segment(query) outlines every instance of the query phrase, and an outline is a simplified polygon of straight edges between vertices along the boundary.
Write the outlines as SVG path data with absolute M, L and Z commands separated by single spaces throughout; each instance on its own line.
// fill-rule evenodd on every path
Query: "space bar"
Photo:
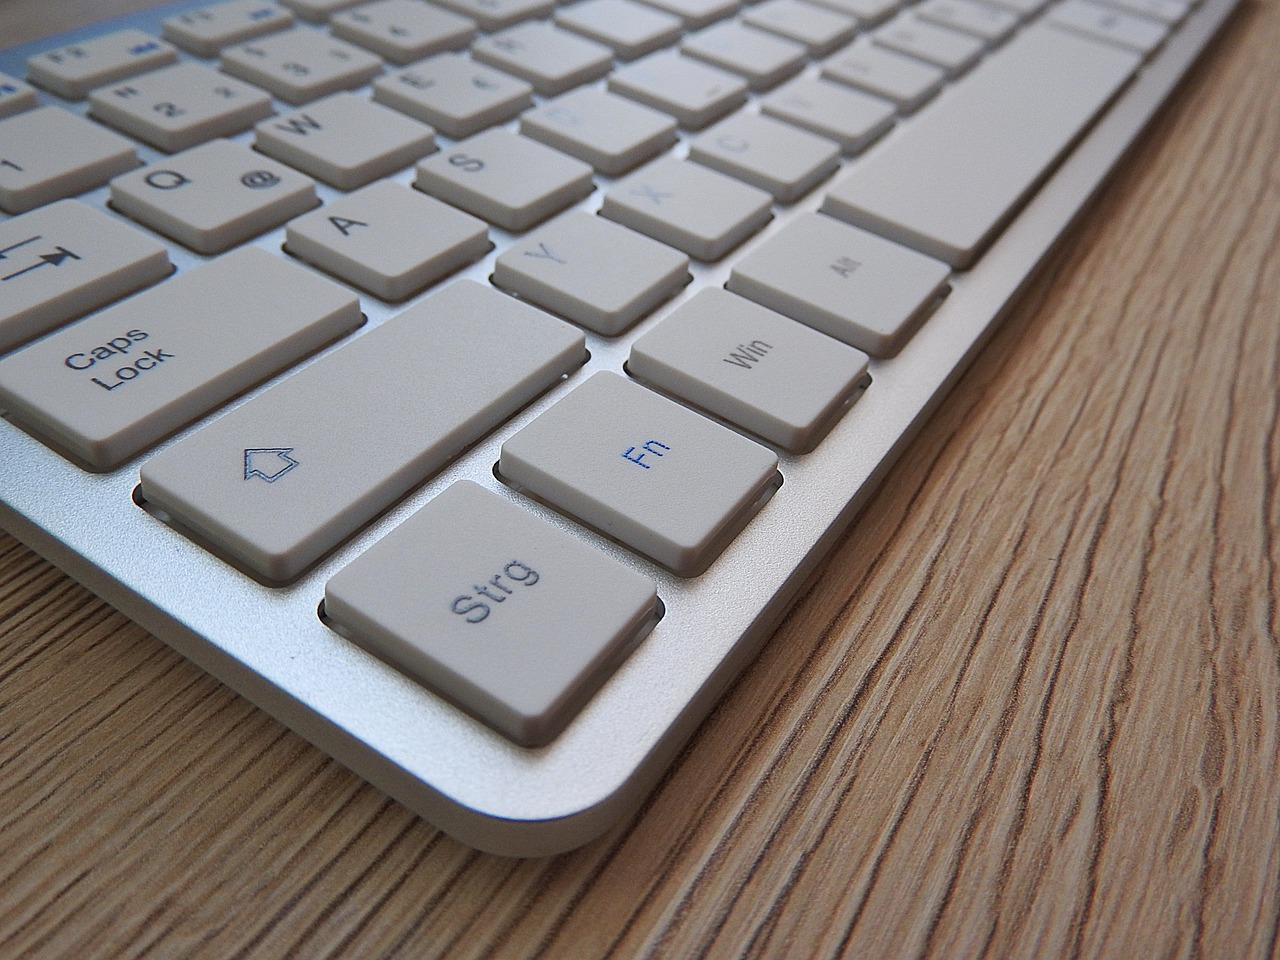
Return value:
M 969 267 L 1060 157 L 1134 73 L 1141 55 L 1043 24 L 1030 27 L 989 58 L 836 182 L 826 197 L 821 211 L 962 268 Z

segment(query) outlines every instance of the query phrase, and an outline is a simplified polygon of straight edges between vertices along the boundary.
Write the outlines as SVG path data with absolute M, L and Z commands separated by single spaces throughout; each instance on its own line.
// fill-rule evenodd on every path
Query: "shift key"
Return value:
M 578 329 L 482 284 L 465 280 L 454 283 L 176 443 L 143 465 L 140 484 L 145 499 L 267 583 L 285 583 L 586 360 L 585 337 Z
M 357 298 L 348 289 L 257 248 L 245 248 L 189 270 L 118 304 L 72 324 L 0 360 L 0 408 L 37 435 L 99 470 L 112 469 L 174 431 L 363 323 Z

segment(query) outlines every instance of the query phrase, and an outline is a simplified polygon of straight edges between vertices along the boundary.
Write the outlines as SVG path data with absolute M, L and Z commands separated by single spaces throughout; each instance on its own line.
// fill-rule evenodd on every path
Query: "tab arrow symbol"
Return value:
M 299 465 L 299 461 L 289 456 L 294 448 L 255 448 L 244 450 L 244 476 L 245 480 L 257 477 L 271 484 Z
M 46 265 L 58 266 L 68 259 L 81 260 L 79 256 L 61 246 L 56 246 L 55 252 L 39 255 L 40 262 L 0 278 L 0 282 L 10 280 Z

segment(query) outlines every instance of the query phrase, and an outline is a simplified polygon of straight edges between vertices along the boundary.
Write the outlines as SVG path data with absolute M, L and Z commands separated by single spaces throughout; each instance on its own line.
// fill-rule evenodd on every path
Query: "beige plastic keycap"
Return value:
M 126 29 L 35 55 L 27 60 L 28 77 L 31 81 L 65 98 L 76 100 L 81 99 L 93 88 L 177 61 L 177 52 L 173 47 L 140 30 Z
M 299 16 L 306 20 L 321 23 L 327 21 L 334 13 L 357 4 L 362 0 L 279 0 L 283 5 L 291 9 Z
M 99 89 L 90 94 L 90 115 L 167 152 L 179 151 L 214 138 L 238 133 L 273 112 L 271 99 L 265 92 L 198 63 L 187 61 Z
M 407 64 L 441 51 L 463 49 L 476 34 L 476 25 L 471 19 L 418 0 L 376 0 L 356 8 L 338 12 L 329 20 L 333 35 L 363 47 L 396 64 Z
M 777 457 L 766 448 L 682 406 L 614 373 L 602 372 L 591 377 L 504 443 L 498 469 L 505 480 L 617 539 L 682 576 L 694 576 L 704 571 L 762 504 L 777 476 Z
M 698 260 L 713 261 L 727 253 L 771 219 L 771 198 L 769 194 L 694 163 L 664 156 L 614 184 L 605 195 L 600 212 L 604 216 L 683 251 Z
M 812 0 L 818 5 L 855 18 L 863 27 L 872 26 L 883 21 L 903 5 L 903 0 Z
M 411 67 L 377 79 L 374 83 L 374 100 L 429 124 L 446 136 L 459 139 L 511 118 L 532 104 L 532 86 L 526 82 L 472 61 L 465 54 L 439 54 Z
M 313 180 L 228 140 L 214 140 L 111 181 L 111 204 L 119 210 L 200 253 L 217 253 L 275 226 L 319 204 Z
M 612 65 L 612 52 L 610 48 L 557 27 L 544 21 L 517 24 L 478 40 L 471 47 L 473 59 L 527 80 L 543 96 L 553 96 L 604 75 Z
M 748 88 L 747 81 L 733 74 L 667 49 L 649 55 L 612 73 L 607 82 L 608 89 L 675 117 L 682 127 L 700 129 L 745 102 Z
M 296 28 L 223 49 L 219 63 L 222 70 L 263 88 L 291 104 L 302 104 L 339 90 L 360 87 L 382 71 L 382 61 L 374 55 L 356 46 L 310 29 Z
M 935 65 L 953 77 L 973 66 L 985 50 L 986 43 L 978 37 L 927 22 L 914 12 L 901 14 L 892 21 L 878 28 L 871 36 L 875 44 Z
M 401 301 L 484 254 L 490 247 L 485 223 L 396 182 L 382 180 L 340 198 L 289 223 L 285 231 L 287 251 L 386 300 Z
M 226 0 L 167 18 L 163 24 L 163 36 L 184 49 L 201 57 L 215 57 L 220 49 L 231 44 L 240 43 L 291 26 L 294 21 L 293 14 L 265 0 Z
M 493 129 L 464 140 L 418 164 L 415 186 L 507 230 L 517 231 L 526 229 L 593 192 L 591 167 L 542 144 L 502 129 Z
M 0 360 L 0 404 L 33 429 L 98 469 L 110 469 L 225 401 L 362 323 L 358 301 L 350 291 L 278 256 L 249 246 L 197 267 L 67 327 Z
M 824 78 L 848 85 L 891 101 L 903 112 L 913 112 L 938 92 L 946 78 L 945 72 L 938 67 L 875 45 L 864 37 L 824 61 L 820 72 Z
M 677 124 L 671 117 L 645 106 L 592 87 L 569 92 L 524 113 L 520 121 L 520 133 L 591 164 L 596 170 L 609 175 L 619 175 L 674 144 L 677 139 Z
M 570 211 L 515 245 L 496 260 L 493 282 L 598 333 L 615 336 L 681 288 L 688 279 L 688 258 L 674 249 L 584 211 Z
M 628 374 L 679 397 L 792 452 L 810 451 L 838 418 L 866 379 L 867 355 L 762 306 L 716 287 L 703 290 L 634 342 L 627 365 Z
M 1169 32 L 1168 22 L 1144 15 L 1128 12 L 1087 0 L 1064 0 L 1048 13 L 1047 18 L 1050 22 L 1093 38 L 1147 55 L 1151 53 L 1163 43 Z
M 646 7 L 631 0 L 583 0 L 556 11 L 555 20 L 557 24 L 612 48 L 618 57 L 625 60 L 631 60 L 670 44 L 679 38 L 683 22 L 672 14 Z
M 141 470 L 143 496 L 266 580 L 288 581 L 458 454 L 586 360 L 582 332 L 491 288 L 466 280 L 454 283 L 248 401 L 148 461 Z
M 91 121 L 59 107 L 49 106 L 28 111 L 0 120 L 0 209 L 10 213 L 20 213 L 61 198 L 75 195 L 101 185 L 117 174 L 138 166 L 140 162 L 133 143 Z
M 818 214 L 803 214 L 734 266 L 727 288 L 877 357 L 895 353 L 918 322 L 943 296 L 950 271 L 946 264 L 882 238 Z
M 553 740 L 654 623 L 658 610 L 653 582 L 476 483 L 459 480 L 331 579 L 325 587 L 325 613 L 361 644 L 520 745 L 537 747 Z
M 172 271 L 165 248 L 142 232 L 77 200 L 63 200 L 0 223 L 0 353 L 45 331 L 167 276 Z
M 550 13 L 554 5 L 553 0 L 435 0 L 439 5 L 445 7 L 476 21 L 483 30 L 488 31 L 498 30 L 523 20 L 543 17 Z
M 687 29 L 696 30 L 733 14 L 740 6 L 739 0 L 641 0 L 648 5 L 679 17 Z
M 740 111 L 699 135 L 690 144 L 689 158 L 768 192 L 779 202 L 788 203 L 795 201 L 836 170 L 839 164 L 840 147 L 836 143 L 766 116 Z
M 20 80 L 0 72 L 0 119 L 17 113 L 35 108 L 39 103 L 38 97 L 32 87 Z
M 969 33 L 988 41 L 1001 41 L 1015 29 L 1020 18 L 1011 11 L 973 0 L 926 0 L 914 9 L 920 19 L 965 33 Z
M 743 15 L 743 21 L 750 25 L 776 34 L 804 45 L 811 56 L 824 56 L 852 38 L 857 28 L 857 21 L 852 17 L 800 0 L 766 0 L 748 9 Z
M 837 143 L 845 153 L 857 153 L 890 129 L 895 115 L 894 105 L 883 99 L 824 80 L 800 76 L 774 91 L 760 101 L 761 112 L 809 130 Z
M 435 150 L 434 132 L 430 127 L 360 95 L 344 91 L 318 101 L 296 111 L 269 119 L 256 126 L 254 145 L 258 150 L 342 190 L 352 190 L 404 168 Z
M 743 77 L 753 90 L 767 90 L 804 67 L 806 50 L 803 45 L 734 20 L 720 23 L 688 36 L 681 42 L 681 50 L 684 54 Z

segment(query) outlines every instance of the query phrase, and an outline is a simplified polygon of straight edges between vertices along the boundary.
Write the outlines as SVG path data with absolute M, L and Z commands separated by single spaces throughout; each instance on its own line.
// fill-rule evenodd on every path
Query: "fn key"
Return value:
M 559 733 L 655 623 L 658 609 L 655 587 L 649 580 L 476 484 L 460 480 L 330 580 L 325 591 L 325 613 L 357 641 L 522 746 L 543 746 Z

